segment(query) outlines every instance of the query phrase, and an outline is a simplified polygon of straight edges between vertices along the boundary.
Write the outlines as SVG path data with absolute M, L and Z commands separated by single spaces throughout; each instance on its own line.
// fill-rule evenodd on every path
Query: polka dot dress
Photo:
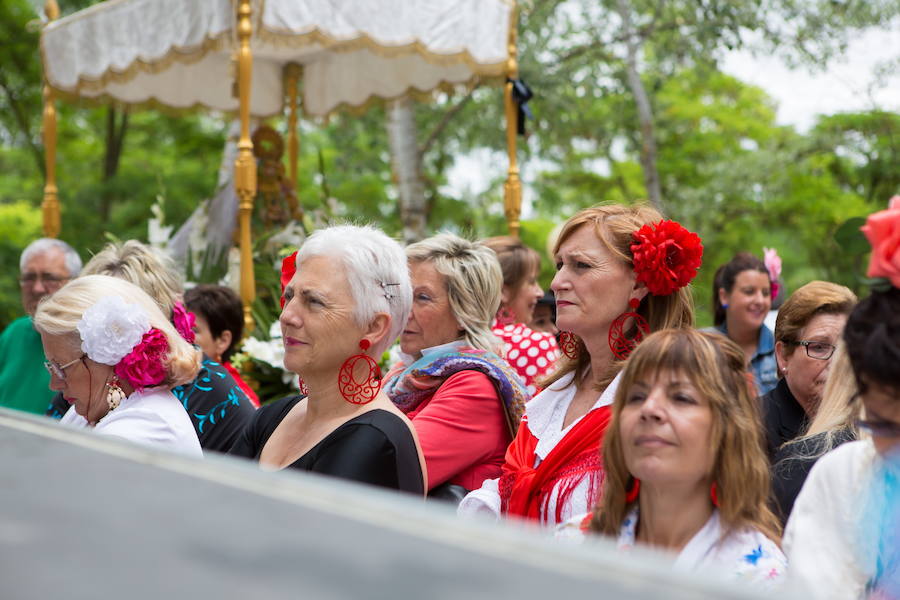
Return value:
M 495 323 L 492 332 L 504 342 L 504 356 L 507 361 L 523 379 L 530 394 L 534 396 L 538 390 L 535 381 L 549 372 L 554 366 L 559 356 L 559 349 L 555 338 L 552 334 L 532 330 L 522 323 L 500 326 Z

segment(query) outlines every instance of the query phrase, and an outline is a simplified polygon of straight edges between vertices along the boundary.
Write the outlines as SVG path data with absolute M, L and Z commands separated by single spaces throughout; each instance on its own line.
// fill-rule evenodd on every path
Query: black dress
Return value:
M 769 459 L 773 464 L 778 449 L 785 443 L 798 437 L 807 424 L 807 419 L 805 411 L 792 394 L 785 379 L 781 378 L 775 388 L 761 397 L 761 405 Z
M 398 416 L 386 410 L 376 409 L 362 414 L 346 422 L 330 433 L 305 454 L 288 467 L 329 475 L 364 483 L 424 495 L 424 481 L 418 453 L 412 433 L 406 423 Z M 274 431 L 289 412 L 303 398 L 296 396 L 282 399 L 259 409 L 252 420 L 239 437 L 229 453 L 258 461 L 263 448 Z

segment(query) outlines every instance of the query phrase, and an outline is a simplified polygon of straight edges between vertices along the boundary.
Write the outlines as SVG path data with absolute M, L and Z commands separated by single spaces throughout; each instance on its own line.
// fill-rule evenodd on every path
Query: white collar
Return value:
M 539 440 L 534 453 L 543 461 L 546 456 L 580 419 L 574 421 L 563 430 L 562 425 L 566 412 L 578 388 L 573 384 L 574 372 L 564 376 L 547 388 L 526 404 L 526 411 L 529 431 Z M 612 404 L 621 376 L 621 371 L 600 395 L 591 410 Z
M 680 551 L 673 566 L 676 568 L 691 569 L 702 562 L 705 557 L 719 544 L 722 536 L 722 529 L 718 509 L 714 509 L 710 517 L 704 525 Z M 623 520 L 617 540 L 617 547 L 621 550 L 628 550 L 636 544 L 636 527 L 639 520 L 639 508 L 636 504 L 626 515 Z

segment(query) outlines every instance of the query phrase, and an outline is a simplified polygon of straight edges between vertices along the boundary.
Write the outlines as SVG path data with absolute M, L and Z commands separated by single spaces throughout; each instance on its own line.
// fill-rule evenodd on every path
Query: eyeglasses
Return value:
M 81 356 L 63 365 L 59 365 L 53 361 L 45 360 L 44 365 L 48 372 L 53 376 L 64 381 L 66 380 L 66 376 L 65 369 L 84 359 L 87 355 L 84 352 Z
M 794 345 L 804 346 L 809 357 L 820 360 L 827 360 L 831 358 L 836 348 L 835 345 L 823 342 L 813 341 L 802 340 L 798 341 L 785 342 Z
M 854 422 L 858 428 L 876 437 L 887 437 L 896 438 L 900 437 L 900 424 L 888 421 L 873 421 L 858 419 Z
M 26 273 L 18 280 L 22 286 L 32 287 L 39 281 L 43 283 L 45 287 L 59 287 L 64 283 L 70 279 L 70 277 L 63 277 L 46 273 Z

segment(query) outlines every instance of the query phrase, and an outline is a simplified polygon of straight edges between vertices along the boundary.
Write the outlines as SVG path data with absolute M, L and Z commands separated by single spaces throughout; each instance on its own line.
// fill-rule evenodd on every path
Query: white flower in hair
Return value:
M 140 305 L 126 303 L 120 296 L 105 296 L 85 311 L 77 326 L 82 342 L 81 347 L 90 359 L 96 362 L 112 366 L 116 365 L 140 343 L 143 337 L 151 328 L 148 314 Z

